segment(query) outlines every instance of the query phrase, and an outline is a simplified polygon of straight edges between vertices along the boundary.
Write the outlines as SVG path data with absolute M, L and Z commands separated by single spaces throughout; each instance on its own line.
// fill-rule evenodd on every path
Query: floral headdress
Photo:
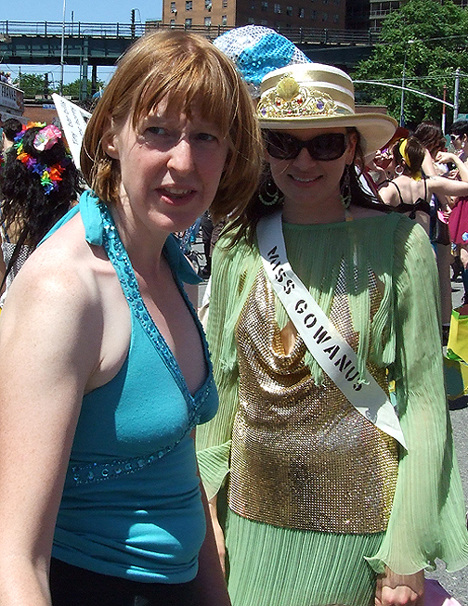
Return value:
M 34 138 L 33 147 L 40 152 L 50 149 L 62 138 L 62 132 L 55 126 L 51 124 L 47 125 L 43 123 L 34 122 L 28 124 L 25 128 L 16 135 L 13 146 L 16 151 L 18 161 L 22 162 L 25 167 L 32 172 L 38 175 L 46 195 L 59 188 L 59 183 L 62 179 L 62 174 L 71 162 L 71 156 L 67 150 L 64 157 L 61 161 L 49 166 L 40 162 L 28 153 L 24 151 L 24 144 L 23 139 L 25 134 L 30 128 L 37 127 L 41 127 Z

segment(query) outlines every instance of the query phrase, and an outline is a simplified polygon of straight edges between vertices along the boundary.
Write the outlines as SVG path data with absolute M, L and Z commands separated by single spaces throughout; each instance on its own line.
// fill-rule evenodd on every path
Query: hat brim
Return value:
M 364 113 L 358 114 L 324 117 L 326 116 L 309 117 L 295 117 L 278 119 L 260 118 L 260 125 L 262 129 L 275 130 L 296 130 L 333 127 L 354 127 L 359 131 L 364 154 L 369 154 L 383 147 L 393 136 L 398 126 L 396 120 L 387 115 L 378 113 Z

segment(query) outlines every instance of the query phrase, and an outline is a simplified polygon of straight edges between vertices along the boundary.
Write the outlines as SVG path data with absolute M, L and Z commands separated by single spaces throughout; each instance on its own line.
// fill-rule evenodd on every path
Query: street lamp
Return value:
M 60 61 L 61 69 L 60 90 L 60 95 L 64 94 L 63 93 L 64 73 L 64 50 L 65 28 L 66 2 L 66 0 L 63 0 L 63 12 L 62 25 L 61 46 L 61 50 Z
M 458 119 L 459 99 L 459 95 L 460 73 L 460 68 L 458 67 L 455 72 L 455 78 L 454 99 L 454 104 L 453 121 L 456 121 Z
M 141 17 L 140 10 L 137 8 L 133 8 L 131 11 L 131 34 L 133 39 L 135 36 L 135 31 L 136 21 L 135 17 L 136 15 L 136 11 L 138 11 L 140 26 L 141 24 Z
M 414 40 L 408 40 L 405 50 L 403 68 L 402 72 L 401 93 L 400 119 L 400 126 L 403 127 L 405 123 L 404 116 L 404 108 L 405 88 L 406 66 L 407 55 L 409 46 L 415 42 Z

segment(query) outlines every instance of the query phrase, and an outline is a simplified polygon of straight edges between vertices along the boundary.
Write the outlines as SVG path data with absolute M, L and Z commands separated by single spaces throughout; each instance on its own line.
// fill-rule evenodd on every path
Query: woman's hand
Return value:
M 462 181 L 468 181 L 468 168 L 462 160 L 455 154 L 447 152 L 438 152 L 436 159 L 437 162 L 446 164 L 451 163 L 455 165 L 458 175 Z
M 436 154 L 435 161 L 441 163 L 446 164 L 451 163 L 455 163 L 458 158 L 455 154 L 448 152 L 443 152 L 441 151 Z
M 209 509 L 218 553 L 222 570 L 225 575 L 225 543 L 224 534 L 218 519 L 217 512 L 217 508 L 216 504 L 217 498 L 215 495 L 209 502 Z
M 424 574 L 423 570 L 411 575 L 399 575 L 386 568 L 385 574 L 378 576 L 376 589 L 375 606 L 423 606 L 424 584 Z

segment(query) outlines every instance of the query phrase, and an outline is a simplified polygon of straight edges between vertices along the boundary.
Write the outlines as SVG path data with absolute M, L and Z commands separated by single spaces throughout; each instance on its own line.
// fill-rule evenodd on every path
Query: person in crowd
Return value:
M 427 120 L 422 122 L 418 125 L 413 133 L 414 137 L 419 140 L 426 150 L 426 157 L 423 163 L 422 170 L 428 175 L 443 174 L 447 174 L 447 166 L 438 164 L 436 158 L 438 153 L 446 149 L 446 140 L 439 125 L 432 121 Z
M 49 230 L 70 208 L 77 200 L 80 192 L 79 174 L 63 141 L 61 130 L 52 125 L 36 125 L 34 122 L 23 128 L 19 122 L 20 130 L 13 136 L 17 127 L 16 119 L 13 124 L 5 124 L 4 133 L 8 138 L 13 137 L 13 143 L 7 152 L 5 164 L 0 176 L 0 189 L 2 200 L 0 211 L 1 223 L 1 245 L 3 257 L 3 271 L 0 277 L 0 290 L 5 289 L 0 300 L 0 308 L 2 307 L 9 287 L 26 260 Z
M 421 170 L 425 158 L 426 150 L 417 138 L 413 137 L 398 140 L 392 148 L 392 160 L 395 177 L 391 180 L 384 182 L 379 189 L 379 194 L 383 202 L 391 206 L 397 211 L 405 214 L 420 224 L 429 236 L 430 228 L 431 209 L 430 202 L 433 195 L 438 197 L 468 195 L 468 170 L 457 156 L 444 152 L 439 152 L 436 157 L 437 162 L 456 163 L 464 181 L 457 181 L 439 176 L 426 177 Z
M 383 114 L 355 114 L 353 83 L 344 72 L 328 65 L 304 64 L 276 70 L 264 77 L 258 111 L 266 148 L 267 170 L 259 190 L 242 214 L 233 217 L 214 250 L 212 269 L 212 288 L 207 332 L 220 398 L 218 416 L 198 430 L 197 439 L 198 460 L 214 520 L 220 557 L 224 560 L 232 606 L 291 606 L 343 604 L 350 606 L 422 604 L 424 569 L 432 567 L 436 557 L 445 560 L 450 571 L 468 563 L 468 545 L 463 494 L 454 451 L 444 389 L 438 316 L 431 311 L 439 305 L 434 253 L 421 226 L 363 194 L 355 167 L 362 169 L 363 159 L 389 141 L 396 128 L 395 120 Z
M 378 150 L 367 159 L 365 168 L 367 173 L 372 180 L 373 185 L 377 188 L 388 180 L 394 177 L 391 165 L 392 163 L 391 150 L 385 148 L 381 150 Z
M 436 254 L 440 288 L 441 308 L 441 318 L 444 342 L 447 340 L 452 309 L 451 284 L 450 278 L 452 258 L 450 237 L 448 225 L 450 210 L 451 198 L 433 195 L 431 199 L 431 219 L 430 238 Z M 437 156 L 440 152 L 444 152 L 446 147 L 446 140 L 439 125 L 432 121 L 424 121 L 418 125 L 413 134 L 426 149 L 425 159 L 422 164 L 422 170 L 425 176 L 449 176 L 449 170 L 445 163 L 437 161 Z
M 200 274 L 203 279 L 208 279 L 211 274 L 211 256 L 212 250 L 211 241 L 213 230 L 213 223 L 210 215 L 208 211 L 206 211 L 201 218 L 200 228 L 202 236 L 203 246 L 206 263 L 204 268 L 201 269 Z
M 0 516 L 4 523 L 0 541 L 0 603 L 34 606 L 160 606 L 228 606 L 229 600 L 197 471 L 194 440 L 194 428 L 214 416 L 218 400 L 203 332 L 182 286 L 199 280 L 184 258 L 172 233 L 187 229 L 209 206 L 215 217 L 233 212 L 247 203 L 256 187 L 260 170 L 261 139 L 248 91 L 231 62 L 205 38 L 190 33 L 170 31 L 142 36 L 123 57 L 87 125 L 81 155 L 81 169 L 90 188 L 26 262 L 11 287 L 0 318 L 0 347 L 5 354 L 0 359 L 0 447 L 3 463 L 0 467 Z
M 392 149 L 394 144 L 400 139 L 407 138 L 409 134 L 409 130 L 403 127 L 398 127 L 391 139 L 380 149 L 375 152 L 365 157 L 365 172 L 372 181 L 373 186 L 371 191 L 377 190 L 380 185 L 389 180 L 394 178 L 394 167 L 392 161 Z M 377 192 L 377 198 L 379 197 Z
M 21 122 L 15 118 L 11 118 L 2 123 L 2 143 L 1 148 L 4 155 L 13 144 L 15 137 L 23 128 L 23 126 Z
M 13 83 L 12 80 L 11 74 L 10 72 L 6 72 L 0 71 L 0 81 L 10 85 Z
M 464 291 L 463 304 L 468 304 L 468 197 L 462 196 L 457 198 L 449 216 L 449 226 L 451 241 L 455 248 L 456 256 L 459 260 L 460 271 L 463 281 Z M 450 129 L 451 142 L 454 148 L 455 153 L 465 167 L 468 159 L 466 148 L 468 140 L 468 121 L 461 120 L 453 123 Z M 457 162 L 458 177 L 462 178 L 462 173 L 458 168 Z
M 468 121 L 464 120 L 456 120 L 452 125 L 449 131 L 451 142 L 455 152 L 458 156 L 464 163 L 468 159 L 467 152 L 466 148 L 468 143 Z

